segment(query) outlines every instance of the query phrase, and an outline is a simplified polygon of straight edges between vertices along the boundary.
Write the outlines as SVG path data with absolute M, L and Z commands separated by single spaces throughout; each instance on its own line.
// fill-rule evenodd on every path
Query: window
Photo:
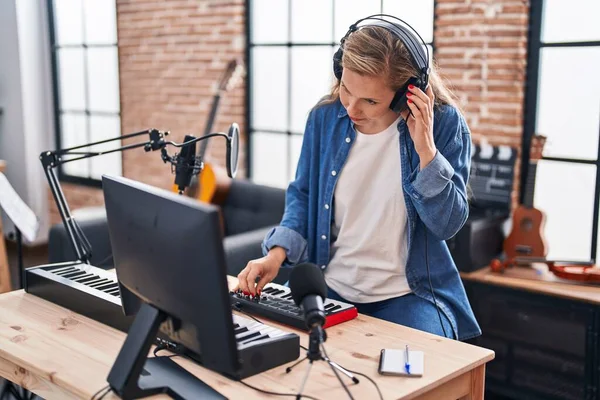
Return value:
M 248 130 L 248 175 L 254 182 L 279 187 L 286 187 L 294 177 L 301 146 L 303 133 L 308 113 L 321 97 L 329 92 L 334 80 L 332 69 L 332 57 L 349 26 L 360 18 L 373 14 L 384 13 L 397 16 L 410 23 L 430 46 L 432 56 L 434 0 L 422 0 L 418 2 L 401 0 L 248 0 L 246 9 L 248 13 L 248 88 L 247 92 Z
M 115 0 L 50 0 L 50 32 L 52 51 L 55 110 L 55 120 L 57 148 L 66 148 L 116 137 L 121 135 L 119 77 L 117 40 L 116 7 Z M 117 152 L 111 154 L 72 162 L 61 166 L 59 172 L 61 180 L 100 186 L 101 175 L 105 173 L 120 175 L 122 173 L 121 154 Z M 120 147 L 120 140 L 84 149 L 86 151 L 96 151 L 112 149 Z
M 600 109 L 600 77 L 597 72 L 600 64 L 600 26 L 595 19 L 600 13 L 600 3 L 596 0 L 537 0 L 531 2 L 530 17 L 531 32 L 528 61 L 528 82 L 523 147 L 523 164 L 526 168 L 529 162 L 528 151 L 532 135 L 537 133 L 548 137 L 542 158 L 536 167 L 534 205 L 548 216 L 544 232 L 548 243 L 549 251 L 548 258 L 562 260 L 595 260 L 598 250 L 598 231 L 600 178 L 598 174 L 599 159 Z M 522 173 L 521 196 L 525 191 L 527 173 Z

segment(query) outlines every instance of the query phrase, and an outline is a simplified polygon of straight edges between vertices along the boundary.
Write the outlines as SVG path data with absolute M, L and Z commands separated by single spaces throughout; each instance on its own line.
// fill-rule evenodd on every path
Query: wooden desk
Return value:
M 2 224 L 2 220 L 0 217 L 0 293 L 4 293 L 10 291 L 12 288 L 11 283 L 11 279 L 10 268 L 9 268 L 5 242 Z M 4 173 L 6 166 L 6 162 L 0 159 L 0 172 Z
M 47 399 L 91 398 L 94 393 L 106 386 L 106 377 L 125 339 L 125 334 L 20 290 L 0 295 L 0 375 Z M 385 399 L 483 399 L 485 363 L 495 358 L 492 351 L 456 341 L 450 340 L 359 314 L 357 319 L 328 329 L 327 351 L 332 360 L 352 370 L 364 373 L 377 381 Z M 402 348 L 407 343 L 412 350 L 425 351 L 425 372 L 423 377 L 417 378 L 382 376 L 377 373 L 378 357 L 381 348 Z M 180 357 L 174 357 L 176 361 L 228 398 L 274 398 L 262 394 Z M 247 379 L 246 382 L 260 388 L 283 393 L 294 393 L 298 390 L 307 366 L 304 362 L 287 375 L 284 365 Z M 321 399 L 347 398 L 328 365 L 323 362 L 314 362 L 305 393 Z M 375 387 L 366 379 L 359 377 L 360 383 L 349 387 L 356 399 L 378 399 Z M 302 345 L 307 346 L 307 335 L 300 332 Z M 104 399 L 117 398 L 112 393 Z M 274 324 L 289 331 L 293 329 Z
M 517 267 L 510 268 L 501 273 L 493 273 L 489 267 L 480 270 L 468 273 L 461 272 L 461 276 L 463 280 L 488 284 L 522 290 L 530 292 L 548 295 L 560 298 L 585 302 L 600 305 L 600 285 L 573 283 L 554 277 L 552 274 L 539 276 L 533 268 Z
M 484 334 L 474 340 L 474 344 L 495 350 L 495 359 L 486 367 L 486 388 L 488 393 L 501 395 L 516 399 L 545 398 L 578 399 L 597 399 L 600 392 L 600 287 L 587 284 L 573 283 L 556 278 L 553 274 L 538 274 L 533 268 L 515 267 L 506 270 L 502 273 L 494 273 L 488 268 L 469 273 L 461 273 L 473 310 Z

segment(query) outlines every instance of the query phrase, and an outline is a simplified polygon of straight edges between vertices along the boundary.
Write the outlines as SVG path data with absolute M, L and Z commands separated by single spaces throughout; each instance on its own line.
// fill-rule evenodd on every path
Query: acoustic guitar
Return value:
M 213 165 L 205 160 L 205 156 L 209 140 L 200 141 L 198 156 L 203 162 L 203 168 L 198 174 L 193 176 L 189 186 L 185 193 L 189 197 L 191 197 L 203 202 L 217 204 L 221 204 L 227 196 L 231 183 L 231 178 L 229 178 L 225 169 L 217 165 Z M 244 71 L 243 65 L 239 63 L 235 58 L 229 62 L 220 79 L 216 87 L 212 104 L 207 122 L 204 130 L 203 137 L 212 133 L 213 126 L 222 94 L 235 88 L 239 83 L 243 77 Z M 177 191 L 175 184 L 172 190 Z
M 545 258 L 548 252 L 548 248 L 546 240 L 544 236 L 544 228 L 546 217 L 544 213 L 540 210 L 535 208 L 533 205 L 537 164 L 542 157 L 543 148 L 547 137 L 541 135 L 537 135 L 532 138 L 530 154 L 530 162 L 527 179 L 526 190 L 523 203 L 514 210 L 512 220 L 512 228 L 510 233 L 503 243 L 503 248 L 505 255 L 508 260 L 523 256 L 532 257 Z

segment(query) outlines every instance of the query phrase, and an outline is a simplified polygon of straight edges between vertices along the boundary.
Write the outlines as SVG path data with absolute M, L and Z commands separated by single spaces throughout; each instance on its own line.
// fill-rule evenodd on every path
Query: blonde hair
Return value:
M 410 77 L 417 76 L 417 71 L 413 64 L 412 57 L 401 40 L 394 34 L 385 28 L 376 26 L 366 26 L 354 32 L 347 37 L 343 46 L 342 67 L 350 70 L 361 75 L 370 76 L 386 76 L 387 85 L 395 92 L 403 86 Z M 438 74 L 436 65 L 432 63 L 429 76 L 429 83 L 435 95 L 435 106 L 450 105 L 458 109 L 456 98 Z M 340 80 L 336 80 L 329 95 L 324 97 L 316 106 L 336 102 L 339 98 Z

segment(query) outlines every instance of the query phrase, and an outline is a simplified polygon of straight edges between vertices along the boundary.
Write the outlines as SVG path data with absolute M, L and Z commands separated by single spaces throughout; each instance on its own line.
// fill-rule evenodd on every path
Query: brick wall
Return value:
M 150 127 L 171 131 L 171 140 L 181 141 L 186 133 L 198 135 L 203 131 L 212 99 L 211 90 L 229 59 L 236 56 L 242 58 L 244 51 L 244 0 L 185 1 L 119 0 L 117 4 L 120 69 L 121 108 L 123 133 L 133 132 Z M 522 134 L 528 19 L 528 0 L 437 0 L 435 31 L 436 56 L 443 76 L 448 79 L 459 98 L 476 143 L 484 138 L 493 144 L 506 144 L 519 149 Z M 170 168 L 161 162 L 159 154 L 145 153 L 141 150 L 123 153 L 123 170 L 125 176 L 168 189 L 173 181 Z M 214 129 L 224 131 L 233 120 L 239 124 L 242 132 L 241 150 L 245 148 L 244 102 L 245 88 L 241 86 L 223 96 Z M 64 189 L 72 209 L 102 201 L 99 190 L 69 186 Z M 208 150 L 219 164 L 224 164 L 224 147 L 221 140 L 211 142 Z M 240 166 L 245 165 L 245 154 L 241 153 Z M 246 176 L 242 167 L 240 176 Z M 516 176 L 515 189 L 519 183 Z
M 234 57 L 243 61 L 245 49 L 245 0 L 171 0 L 167 1 L 145 0 L 117 0 L 117 8 L 122 128 L 123 134 L 153 128 L 170 131 L 170 140 L 181 142 L 186 134 L 199 136 L 203 133 L 212 101 L 214 87 L 227 63 Z M 142 149 L 123 152 L 123 176 L 164 188 L 170 188 L 174 179 L 169 165 L 163 164 L 159 153 L 145 153 Z M 213 130 L 226 132 L 231 122 L 238 122 L 241 132 L 239 169 L 238 176 L 244 178 L 246 136 L 245 121 L 245 88 L 243 82 L 222 97 Z M 102 204 L 102 195 L 99 189 L 84 188 L 71 185 L 64 185 L 64 191 L 72 210 L 84 206 Z M 224 139 L 211 139 L 206 152 L 216 164 L 224 165 L 225 155 Z M 52 200 L 52 222 L 58 222 L 60 218 Z M 168 153 L 172 153 L 176 150 L 171 147 Z
M 529 2 L 525 0 L 437 0 L 435 28 L 434 32 L 437 60 L 443 76 L 449 80 L 461 103 L 475 142 L 485 139 L 495 145 L 505 144 L 520 149 L 523 126 Z M 515 179 L 513 198 L 515 202 L 518 188 L 518 175 Z M 517 172 L 520 164 L 520 155 L 517 162 Z

